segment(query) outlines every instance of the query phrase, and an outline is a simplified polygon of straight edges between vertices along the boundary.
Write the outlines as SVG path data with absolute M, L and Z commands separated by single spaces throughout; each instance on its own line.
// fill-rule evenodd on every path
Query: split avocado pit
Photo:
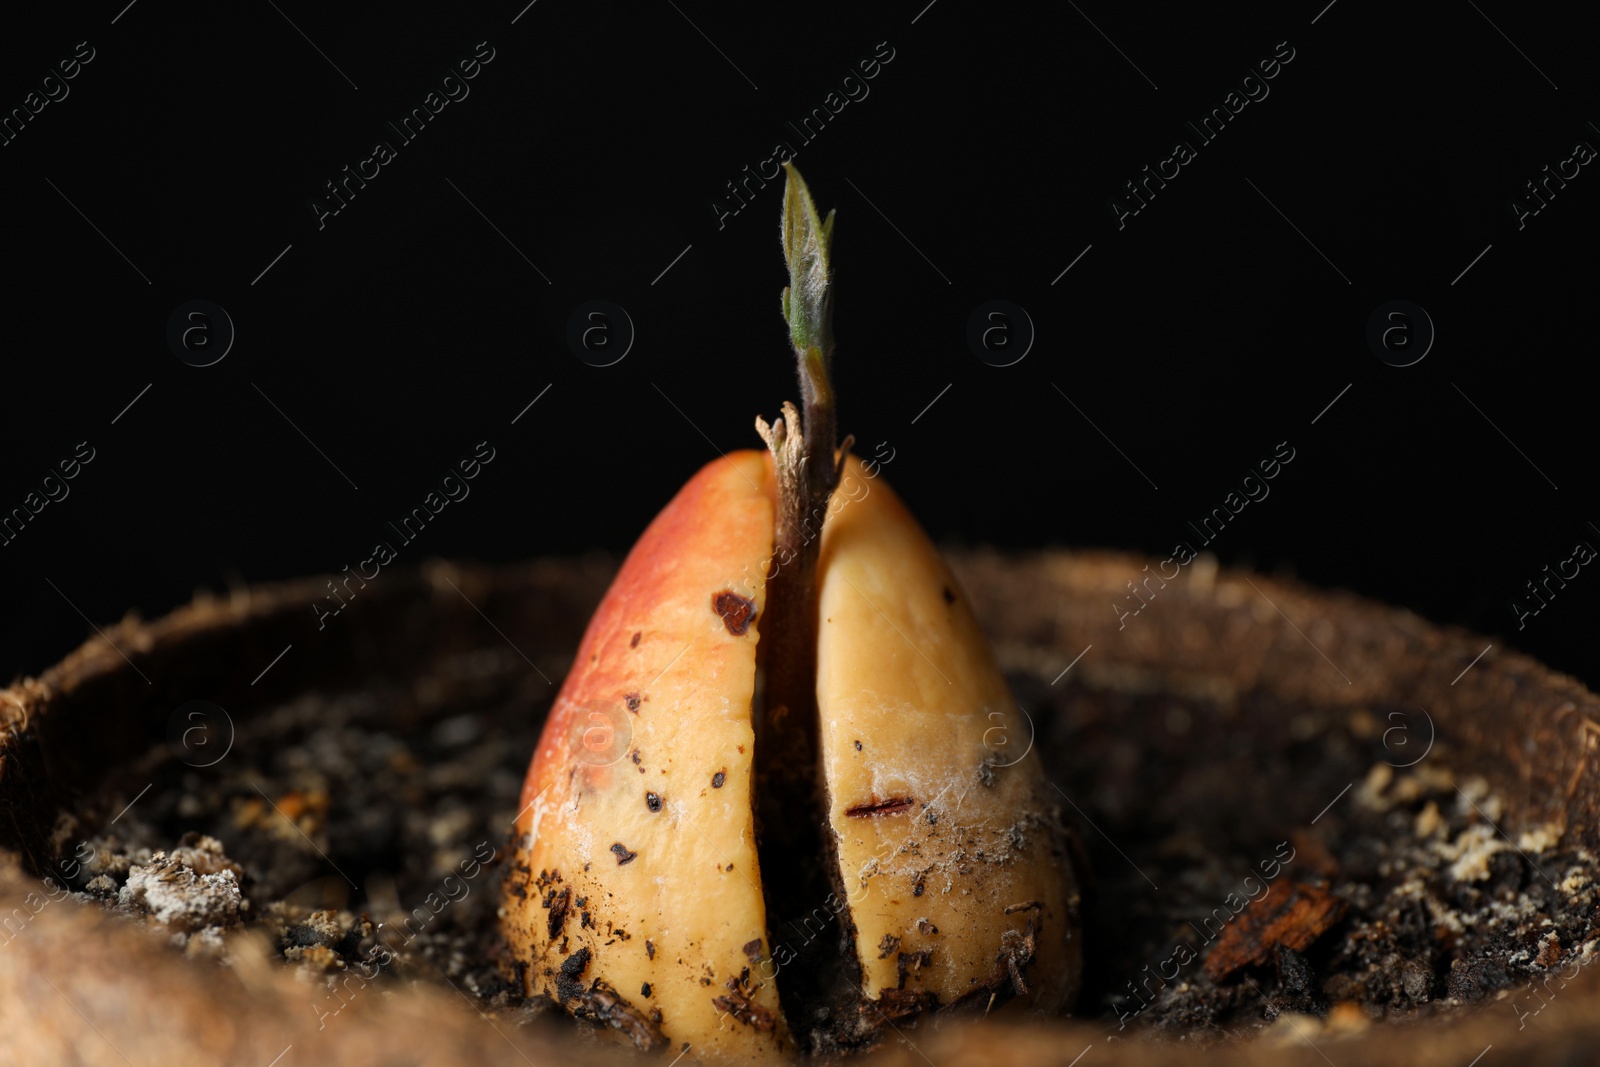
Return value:
M 823 223 L 792 172 L 784 230 L 793 283 L 785 295 L 807 412 L 804 428 L 791 404 L 778 424 L 757 423 L 772 452 L 736 451 L 701 469 L 642 533 L 594 615 L 546 724 L 523 790 L 501 920 L 518 986 L 621 1031 L 641 1048 L 692 1048 L 701 1060 L 750 1060 L 868 1046 L 883 1028 L 929 1012 L 994 1011 L 1008 1004 L 1054 1013 L 1072 1001 L 1081 967 L 1078 900 L 1058 811 L 1036 755 L 1002 761 L 985 738 L 1018 715 L 985 639 L 942 559 L 900 500 L 856 459 L 833 445 L 827 258 L 833 216 Z
M 811 856 L 769 856 L 758 847 L 755 701 L 763 635 L 764 569 L 772 539 L 771 461 L 749 450 L 715 461 L 699 472 L 644 532 L 595 614 L 552 711 L 525 787 L 503 923 L 523 991 L 555 997 L 570 1012 L 611 1023 L 646 1048 L 689 1041 L 699 1055 L 733 1057 L 869 1043 L 880 1026 L 931 1010 L 990 1009 L 1014 998 L 1037 1010 L 1059 1011 L 1078 985 L 1077 897 L 1048 785 L 1034 756 L 999 765 L 984 733 L 1015 709 L 965 599 L 942 596 L 955 582 L 914 520 L 881 480 L 829 516 L 821 535 L 816 693 L 820 760 L 815 804 L 791 816 L 822 827 L 829 847 Z M 707 603 L 728 588 L 752 605 L 747 625 L 733 627 Z M 593 722 L 622 726 L 605 749 L 584 747 Z M 628 713 L 625 695 L 638 689 L 647 699 L 639 713 Z M 845 478 L 866 479 L 853 457 Z

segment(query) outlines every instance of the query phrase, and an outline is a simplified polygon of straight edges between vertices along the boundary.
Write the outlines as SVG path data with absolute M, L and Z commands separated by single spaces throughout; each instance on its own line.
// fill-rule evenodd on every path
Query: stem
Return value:
M 822 522 L 842 467 L 843 453 L 836 454 L 836 412 L 831 380 L 833 287 L 831 260 L 834 212 L 822 220 L 801 175 L 788 163 L 781 237 L 791 282 L 783 291 L 782 306 L 797 363 L 804 414 L 804 421 L 792 403 L 784 402 L 781 419 L 770 425 L 758 415 L 755 425 L 773 454 L 778 485 L 774 551 L 775 572 L 768 582 L 765 633 L 774 638 L 767 657 L 766 724 L 769 734 L 768 754 L 783 753 L 767 768 L 778 781 L 802 775 L 808 784 L 813 779 L 816 755 L 815 654 L 817 634 L 815 578 Z
M 834 213 L 821 220 L 806 185 L 789 164 L 783 213 L 782 242 L 791 280 L 781 300 L 798 369 L 804 418 L 791 401 L 783 404 L 781 417 L 770 425 L 758 415 L 755 426 L 773 454 L 778 491 L 772 572 L 767 582 L 762 639 L 765 664 L 764 713 L 758 722 L 757 773 L 760 782 L 760 851 L 771 922 L 797 914 L 829 887 L 828 862 L 831 836 L 825 832 L 826 808 L 820 787 L 820 752 L 816 700 L 818 623 L 816 577 L 822 525 L 851 441 L 836 451 L 835 395 L 831 384 L 833 284 L 831 260 Z M 785 980 L 797 997 L 784 996 L 791 1013 L 824 992 L 820 989 L 796 989 L 792 984 L 817 968 L 784 968 Z M 795 1016 L 796 1034 L 807 1033 L 812 1021 Z

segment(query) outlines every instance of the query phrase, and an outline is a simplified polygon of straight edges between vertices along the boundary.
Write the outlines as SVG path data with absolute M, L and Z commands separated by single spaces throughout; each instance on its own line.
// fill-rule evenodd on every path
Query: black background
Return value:
M 786 139 L 823 208 L 837 207 L 840 429 L 895 450 L 886 475 L 938 540 L 952 544 L 1108 546 L 1165 554 L 1248 468 L 1288 440 L 1296 458 L 1211 546 L 1223 561 L 1360 592 L 1529 652 L 1595 685 L 1600 576 L 1585 570 L 1521 631 L 1507 601 L 1584 538 L 1597 546 L 1590 316 L 1599 179 L 1589 165 L 1520 231 L 1508 201 L 1581 139 L 1600 146 L 1590 34 L 1573 9 L 1533 13 L 1489 0 L 1405 10 L 1364 0 L 1173 9 L 925 1 L 806 5 L 789 13 L 709 0 L 309 6 L 116 1 L 74 5 L 0 36 L 0 107 L 19 107 L 34 81 L 86 39 L 97 55 L 0 155 L 6 210 L 6 354 L 0 509 L 18 507 L 50 467 L 87 439 L 97 458 L 0 553 L 0 674 L 36 673 L 90 635 L 131 609 L 152 617 L 210 589 L 352 567 L 481 440 L 497 458 L 397 562 L 623 551 L 686 477 L 722 450 L 761 446 L 750 423 L 796 393 L 777 296 L 786 279 L 778 242 L 779 181 L 720 226 L 711 200 Z M 483 40 L 495 58 L 393 162 L 321 230 L 307 204 Z M 1295 56 L 1226 130 L 1120 231 L 1109 202 L 1283 41 Z M 600 369 L 576 359 L 563 338 L 571 309 L 598 297 L 626 307 L 639 335 L 625 360 Z M 1365 344 L 1368 314 L 1395 297 L 1426 307 L 1439 335 L 1426 360 L 1405 369 L 1385 365 Z M 166 347 L 167 316 L 195 297 L 225 306 L 239 335 L 222 363 L 194 369 Z M 1025 306 L 1038 336 L 1023 362 L 996 369 L 967 349 L 967 316 L 994 297 Z M 787 128 L 885 40 L 895 56 L 809 145 Z

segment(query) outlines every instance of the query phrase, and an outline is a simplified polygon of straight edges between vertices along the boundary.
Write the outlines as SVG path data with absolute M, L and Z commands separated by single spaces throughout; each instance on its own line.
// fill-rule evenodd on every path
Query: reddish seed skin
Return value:
M 722 1060 L 762 1060 L 792 1047 L 779 1012 L 775 983 L 764 983 L 746 948 L 764 943 L 766 920 L 754 834 L 752 701 L 773 529 L 774 491 L 769 457 L 752 449 L 715 460 L 695 475 L 643 532 L 589 623 L 530 766 L 514 827 L 517 845 L 504 900 L 502 926 L 527 994 L 552 996 L 571 1010 L 597 1010 L 584 997 L 611 998 L 631 1018 L 621 1028 L 643 1044 L 694 1042 L 697 1055 Z M 554 917 L 564 893 L 574 902 L 567 915 Z
M 746 559 L 753 532 L 759 542 L 761 523 L 728 498 L 746 498 L 744 480 L 728 477 L 722 458 L 701 469 L 640 536 L 586 630 L 571 671 L 553 707 L 524 785 L 514 829 L 520 836 L 532 827 L 531 800 L 571 769 L 565 742 L 571 735 L 581 738 L 592 725 L 585 717 L 591 703 L 612 703 L 641 688 L 650 677 L 639 678 L 640 652 L 684 636 L 667 654 L 661 665 L 712 625 L 723 628 L 707 597 L 682 605 L 685 566 L 705 571 L 708 584 L 751 597 L 747 576 L 717 565 L 712 561 Z M 749 470 L 753 457 L 770 471 L 770 458 L 754 450 L 729 453 L 770 500 L 773 492 L 769 474 Z M 591 788 L 608 789 L 625 769 L 619 765 L 582 764 L 582 774 Z M 750 574 L 759 581 L 759 565 L 770 553 L 762 552 Z M 665 632 L 669 623 L 677 623 L 674 634 Z M 770 512 L 764 527 L 771 530 Z M 770 531 L 763 538 L 770 547 Z

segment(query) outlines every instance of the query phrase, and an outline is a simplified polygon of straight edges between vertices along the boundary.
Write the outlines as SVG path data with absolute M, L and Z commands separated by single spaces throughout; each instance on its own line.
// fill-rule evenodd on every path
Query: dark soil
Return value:
M 1467 1011 L 1588 960 L 1596 939 L 1595 856 L 1563 849 L 1556 829 L 1497 828 L 1502 805 L 1481 780 L 1455 781 L 1443 739 L 1427 748 L 1432 729 L 1416 707 L 1270 708 L 1257 693 L 1161 693 L 1154 678 L 1120 676 L 1103 667 L 1052 687 L 1046 678 L 1013 674 L 1012 687 L 1036 724 L 1036 742 L 1089 860 L 1085 988 L 1076 1015 L 1161 1038 L 1201 1042 L 1247 1038 L 1289 1012 L 1288 1025 L 1341 1028 Z M 351 692 L 305 696 L 231 728 L 216 722 L 206 751 L 179 743 L 154 749 L 58 824 L 61 878 L 89 898 L 163 931 L 177 950 L 230 962 L 242 944 L 258 945 L 308 979 L 315 1011 L 335 1012 L 370 983 L 422 980 L 446 983 L 481 1010 L 514 1023 L 546 1009 L 522 1001 L 499 975 L 496 909 L 508 828 L 552 688 L 505 645 L 444 661 L 414 681 L 374 680 Z
M 311 981 L 316 1009 L 334 1012 L 371 983 L 420 979 L 448 984 L 483 1011 L 522 1018 L 545 1010 L 543 1004 L 522 1002 L 497 971 L 496 916 L 508 827 L 514 817 L 522 781 L 553 691 L 514 650 L 503 646 L 448 660 L 409 684 L 377 679 L 352 692 L 305 696 L 232 728 L 213 711 L 203 723 L 210 740 L 197 747 L 199 735 L 157 748 L 60 825 L 62 868 L 72 884 L 118 911 L 170 930 L 176 948 L 229 961 L 234 937 L 263 934 L 273 954 Z M 170 862 L 204 854 L 208 845 L 236 863 L 242 906 L 229 912 L 212 901 L 229 896 L 231 887 L 201 883 Z M 200 919 L 161 923 L 148 894 L 129 893 L 130 875 L 168 867 L 156 904 L 177 897 Z M 231 732 L 232 748 L 217 760 Z
M 1481 778 L 1455 779 L 1448 745 L 1418 706 L 1295 708 L 1258 693 L 1173 695 L 1156 691 L 1155 679 L 1088 674 L 1089 682 L 1055 692 L 1041 679 L 1013 675 L 1013 689 L 1035 715 L 1047 765 L 1071 800 L 1066 812 L 1093 860 L 1085 990 L 1076 1014 L 1164 1038 L 1198 1041 L 1247 1037 L 1289 1012 L 1313 1017 L 1283 1021 L 1303 1034 L 1322 1028 L 1359 1028 L 1377 1021 L 1444 1017 L 1500 1000 L 1540 1007 L 1529 986 L 1590 961 L 1600 938 L 1594 855 L 1561 846 L 1559 827 L 1501 827 L 1502 804 Z M 1259 943 L 1261 961 L 1215 977 L 1207 971 L 1223 947 L 1241 948 L 1240 933 L 1258 913 L 1321 891 L 1343 903 L 1342 914 L 1302 948 Z M 1491 1009 L 1513 1016 L 1511 1002 Z

